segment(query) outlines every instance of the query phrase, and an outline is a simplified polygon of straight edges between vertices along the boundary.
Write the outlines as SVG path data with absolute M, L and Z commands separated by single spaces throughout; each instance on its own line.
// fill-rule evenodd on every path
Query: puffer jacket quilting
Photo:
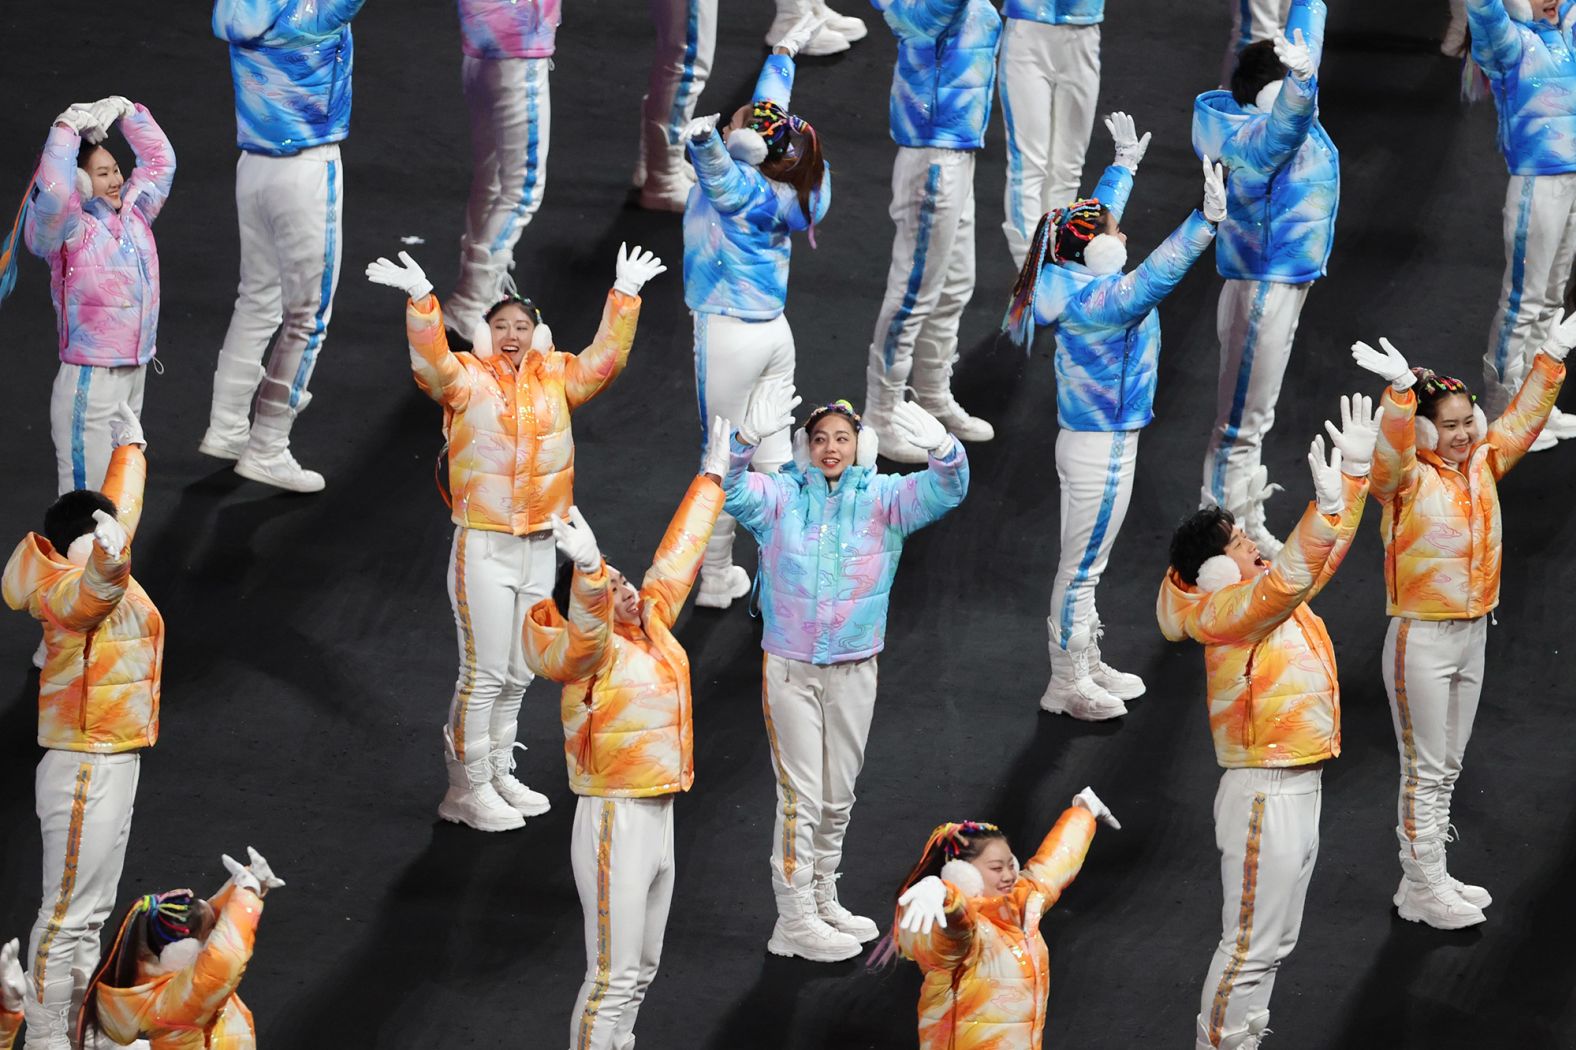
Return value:
M 1472 56 L 1488 80 L 1498 113 L 1498 143 L 1512 175 L 1538 175 L 1576 172 L 1576 44 L 1573 40 L 1573 28 L 1576 24 L 1576 0 L 1566 0 L 1560 7 L 1558 25 L 1539 20 L 1523 21 L 1511 18 L 1502 0 L 1467 0 Z
M 890 132 L 895 143 L 906 148 L 982 149 L 991 111 L 1003 21 L 989 0 L 871 0 L 898 39 L 898 56 L 893 76 L 889 109 Z

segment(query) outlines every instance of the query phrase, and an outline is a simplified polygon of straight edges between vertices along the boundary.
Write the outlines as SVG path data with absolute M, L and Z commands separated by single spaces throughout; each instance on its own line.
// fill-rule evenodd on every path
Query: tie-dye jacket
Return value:
M 1307 606 L 1338 569 L 1356 532 L 1368 493 L 1368 479 L 1345 476 L 1346 507 L 1339 519 L 1327 517 L 1312 503 L 1267 572 L 1209 593 L 1184 583 L 1175 570 L 1168 570 L 1157 599 L 1157 618 L 1164 636 L 1172 642 L 1191 638 L 1204 646 L 1210 724 L 1219 765 L 1225 768 L 1278 768 L 1313 764 L 1340 755 L 1339 682 L 1333 646 L 1323 621 Z
M 692 311 L 756 320 L 772 320 L 785 309 L 792 234 L 822 221 L 831 203 L 830 166 L 824 167 L 820 186 L 809 195 L 811 215 L 805 216 L 793 185 L 769 179 L 755 167 L 731 156 L 716 130 L 701 140 L 689 140 L 687 147 L 698 181 L 689 193 L 683 221 L 685 302 Z M 788 56 L 770 55 L 759 77 L 754 98 L 776 102 L 787 111 L 795 68 Z
M 244 151 L 276 156 L 292 155 L 310 147 L 342 141 L 348 134 L 352 103 L 353 39 L 349 24 L 365 0 L 216 0 L 211 24 L 215 36 L 229 43 L 237 122 L 237 146 Z
M 918 1007 L 919 1050 L 1041 1050 L 1046 1021 L 1049 986 L 1048 949 L 1038 928 L 1045 910 L 1054 905 L 1080 870 L 1095 833 L 1095 820 L 1088 810 L 1076 806 L 1067 808 L 1023 869 L 1009 895 L 968 898 L 955 886 L 946 882 L 945 925 L 936 924 L 927 934 L 904 930 L 895 919 L 893 926 L 900 954 L 917 962 L 924 974 Z
M 36 175 L 23 231 L 28 250 L 49 262 L 61 360 L 69 364 L 111 367 L 144 365 L 155 356 L 160 300 L 159 259 L 151 226 L 168 198 L 177 164 L 169 141 L 146 108 L 138 104 L 133 114 L 119 120 L 119 129 L 136 156 L 136 166 L 121 188 L 122 208 L 117 212 L 101 197 L 83 201 L 76 186 L 77 156 L 82 143 L 78 132 L 59 126 L 51 128 Z
M 45 661 L 39 680 L 39 746 L 76 752 L 117 753 L 152 746 L 157 739 L 164 637 L 163 618 L 141 586 L 131 577 L 130 549 L 110 557 L 94 542 L 86 567 L 74 566 L 41 535 L 30 532 L 12 553 L 3 574 L 3 598 L 12 609 L 25 610 L 44 625 Z M 141 516 L 146 464 L 141 449 L 129 444 L 113 451 L 102 491 L 116 506 L 116 518 L 132 536 Z
M 641 624 L 634 626 L 615 623 L 612 584 L 605 564 L 593 575 L 575 571 L 567 621 L 550 598 L 532 607 L 523 629 L 526 664 L 537 674 L 563 683 L 561 710 L 570 787 L 576 794 L 600 797 L 650 797 L 690 790 L 693 783 L 693 722 L 689 660 L 671 630 L 692 586 L 723 501 L 722 489 L 706 475 L 693 480 L 640 586 Z
M 571 412 L 602 392 L 624 370 L 635 334 L 642 299 L 612 289 L 608 295 L 597 335 L 579 355 L 554 350 L 526 350 L 518 370 L 502 352 L 483 357 L 449 351 L 440 304 L 432 294 L 407 304 L 407 334 L 414 377 L 423 392 L 443 406 L 452 522 L 468 528 L 525 535 L 550 529 L 549 515 L 566 516 L 572 502 L 574 459 Z
M 1054 327 L 1056 335 L 1055 363 L 1059 425 L 1067 430 L 1108 432 L 1140 429 L 1152 421 L 1161 337 L 1157 308 L 1213 240 L 1215 228 L 1197 210 L 1131 273 L 1096 275 L 1078 263 L 1047 264 L 1040 269 L 1030 308 L 1036 324 Z M 1115 165 L 1107 168 L 1094 194 L 1120 222 L 1132 187 L 1133 175 L 1127 168 Z
M 890 133 L 895 142 L 903 147 L 981 150 L 991 111 L 1002 22 L 994 6 L 986 0 L 872 0 L 898 39 L 898 56 L 894 71 L 889 107 Z
M 969 471 L 962 445 L 954 439 L 943 456 L 931 455 L 927 470 L 905 475 L 885 475 L 863 466 L 849 466 L 834 489 L 818 468 L 802 471 L 791 462 L 772 475 L 747 471 L 756 448 L 733 436 L 730 469 L 723 486 L 728 498 L 723 509 L 755 536 L 760 547 L 758 581 L 763 622 L 762 649 L 777 656 L 820 665 L 855 661 L 879 653 L 883 647 L 890 591 L 906 537 L 960 505 L 968 489 Z
M 1576 172 L 1576 45 L 1573 41 L 1573 27 L 1576 23 L 1576 0 L 1567 0 L 1559 7 L 1559 25 L 1540 20 L 1511 18 L 1504 0 L 1466 0 L 1472 57 L 1488 79 L 1499 117 L 1498 142 L 1512 175 L 1538 175 Z
M 216 923 L 192 964 L 170 973 L 156 973 L 144 959 L 138 966 L 138 984 L 122 988 L 98 984 L 95 989 L 100 1029 L 115 1042 L 126 1046 L 139 1037 L 148 1039 L 152 1050 L 256 1050 L 255 1027 L 252 1015 L 236 992 L 253 952 L 264 903 L 252 890 L 229 885 L 209 901 L 216 913 Z
M 1413 389 L 1397 395 L 1387 384 L 1382 400 L 1381 430 L 1372 469 L 1372 491 L 1383 507 L 1381 532 L 1384 543 L 1388 615 L 1423 620 L 1476 619 L 1498 605 L 1502 563 L 1502 522 L 1496 482 L 1521 460 L 1546 423 L 1563 383 L 1566 366 L 1539 352 L 1520 390 L 1473 449 L 1461 469 L 1447 463 L 1433 451 L 1417 450 L 1413 439 L 1417 398 Z
M 561 22 L 561 0 L 458 0 L 463 54 L 469 57 L 483 59 L 547 58 L 554 55 L 556 32 Z
M 1288 74 L 1270 111 L 1239 105 L 1228 90 L 1209 91 L 1196 98 L 1192 136 L 1195 153 L 1224 163 L 1227 170 L 1227 217 L 1220 223 L 1216 259 L 1222 278 L 1300 284 L 1324 277 L 1332 243 L 1339 197 L 1339 154 L 1317 118 L 1318 80 L 1304 84 Z M 1323 0 L 1297 0 L 1289 12 L 1286 34 L 1300 28 L 1317 62 L 1321 54 L 1326 12 Z
M 1050 24 L 1085 25 L 1100 24 L 1104 19 L 1105 0 L 1006 0 L 1001 10 L 1004 17 Z

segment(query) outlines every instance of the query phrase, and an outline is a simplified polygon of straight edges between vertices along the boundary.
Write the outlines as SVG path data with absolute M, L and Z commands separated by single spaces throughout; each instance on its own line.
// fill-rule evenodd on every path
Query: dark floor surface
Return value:
M 441 292 L 451 283 L 469 165 L 453 4 L 372 0 L 358 20 L 355 127 L 347 146 L 346 259 L 332 327 L 294 448 L 329 481 L 321 496 L 277 495 L 195 453 L 236 275 L 231 92 L 225 48 L 208 34 L 208 5 L 189 0 L 140 8 L 61 0 L 0 10 L 0 205 L 20 193 L 51 117 L 69 102 L 118 92 L 149 104 L 180 154 L 174 194 L 157 227 L 164 277 L 161 376 L 150 376 L 145 414 L 152 472 L 135 570 L 169 621 L 162 740 L 148 755 L 122 892 L 221 882 L 220 853 L 258 845 L 291 884 L 272 900 L 244 987 L 266 1048 L 562 1047 L 583 965 L 581 918 L 566 856 L 574 801 L 565 787 L 554 685 L 534 685 L 523 712 L 524 772 L 555 806 L 521 832 L 490 836 L 435 821 L 443 781 L 439 732 L 455 672 L 453 632 L 443 579 L 451 527 L 431 483 L 440 414 L 410 382 L 398 294 L 363 282 L 363 265 L 410 235 Z M 974 485 L 964 508 L 911 543 L 896 585 L 876 721 L 846 854 L 844 900 L 882 918 L 932 824 L 967 817 L 998 821 L 1027 849 L 1080 787 L 1093 783 L 1125 825 L 1097 836 L 1084 873 L 1044 923 L 1053 958 L 1051 1046 L 1186 1047 L 1218 921 L 1220 893 L 1210 811 L 1217 777 L 1203 712 L 1201 653 L 1162 641 L 1151 612 L 1171 525 L 1194 505 L 1213 401 L 1215 271 L 1206 259 L 1168 302 L 1156 423 L 1145 433 L 1132 509 L 1101 591 L 1108 658 L 1145 676 L 1151 690 L 1119 724 L 1088 726 L 1036 711 L 1047 670 L 1043 618 L 1057 553 L 1050 340 L 1026 357 L 992 341 L 1012 276 L 1000 229 L 1003 155 L 999 114 L 977 172 L 979 289 L 965 319 L 960 399 L 998 425 L 997 441 L 970 449 Z M 1561 652 L 1576 589 L 1570 517 L 1576 462 L 1568 449 L 1532 457 L 1503 486 L 1507 563 L 1483 706 L 1457 803 L 1453 867 L 1496 895 L 1486 926 L 1452 935 L 1401 922 L 1392 910 L 1396 757 L 1378 665 L 1384 620 L 1376 507 L 1337 583 L 1319 600 L 1343 666 L 1346 750 L 1326 776 L 1322 848 L 1301 940 L 1275 990 L 1272 1045 L 1285 1049 L 1575 1047 L 1576 901 L 1567 881 L 1576 853 L 1570 657 Z M 1343 155 L 1344 192 L 1332 272 L 1310 295 L 1267 460 L 1289 491 L 1273 504 L 1272 524 L 1288 528 L 1306 499 L 1305 444 L 1345 391 L 1378 387 L 1348 361 L 1350 341 L 1388 335 L 1415 360 L 1475 379 L 1503 265 L 1498 216 L 1507 174 L 1494 146 L 1493 109 L 1457 103 L 1458 65 L 1436 54 L 1443 0 L 1332 0 L 1322 114 Z M 651 28 L 635 0 L 569 0 L 553 77 L 554 133 L 546 204 L 518 249 L 520 287 L 542 303 L 565 345 L 590 337 L 621 239 L 657 249 L 673 269 L 650 286 L 629 371 L 608 394 L 577 414 L 578 498 L 616 564 L 643 566 L 694 466 L 696 429 L 678 219 L 629 209 L 626 194 Z M 661 974 L 639 1018 L 641 1048 L 912 1047 L 918 974 L 908 965 L 882 975 L 767 956 L 772 780 L 758 706 L 758 624 L 738 609 L 687 614 L 679 630 L 694 665 L 698 783 L 678 804 L 679 875 Z M 867 9 L 872 35 L 846 56 L 803 62 L 793 107 L 818 125 L 836 173 L 836 198 L 815 250 L 796 246 L 791 301 L 805 401 L 861 396 L 864 356 L 888 264 L 890 34 Z M 1197 204 L 1200 180 L 1187 140 L 1191 99 L 1216 73 L 1227 17 L 1221 0 L 1113 0 L 1106 27 L 1102 110 L 1126 109 L 1156 135 L 1125 223 L 1137 259 Z M 4 314 L 0 536 L 21 537 L 54 495 L 46 403 L 56 358 L 45 267 L 30 257 Z M 15 614 L 0 618 L 0 935 L 25 935 L 39 898 L 37 830 L 31 807 L 36 627 Z M 766 0 L 724 0 L 717 62 L 699 112 L 729 110 L 749 97 L 772 8 Z M 1111 154 L 1097 128 L 1086 187 Z

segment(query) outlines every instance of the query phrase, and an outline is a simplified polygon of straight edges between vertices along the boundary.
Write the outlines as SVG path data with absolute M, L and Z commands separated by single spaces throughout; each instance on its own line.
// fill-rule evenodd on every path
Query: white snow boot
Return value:
M 835 930 L 852 937 L 860 943 L 866 943 L 877 938 L 880 932 L 876 923 L 869 918 L 852 913 L 839 902 L 836 884 L 841 874 L 834 874 L 829 876 L 816 875 L 814 882 L 814 892 L 818 916 Z
M 513 746 L 496 748 L 489 753 L 492 775 L 491 786 L 508 806 L 519 812 L 524 818 L 545 815 L 551 809 L 549 797 L 531 789 L 512 775 L 516 764 L 514 753 L 516 749 L 524 750 L 526 746 L 516 742 Z
M 1425 923 L 1437 929 L 1454 930 L 1476 925 L 1486 921 L 1482 910 L 1464 900 L 1451 883 L 1446 873 L 1444 849 L 1440 841 L 1416 841 L 1402 856 L 1403 877 L 1397 892 L 1395 902 L 1400 916 L 1409 921 Z
M 853 958 L 863 951 L 861 944 L 855 937 L 835 929 L 819 916 L 814 888 L 806 888 L 778 897 L 779 915 L 767 945 L 769 951 L 776 955 L 822 962 L 834 962 Z
M 265 374 L 262 369 L 225 360 L 222 353 L 215 372 L 209 425 L 199 445 L 199 453 L 232 462 L 239 458 L 247 446 L 250 432 L 249 412 L 258 386 Z
M 443 731 L 449 787 L 437 811 L 442 819 L 485 831 L 506 831 L 525 826 L 524 817 L 504 800 L 492 784 L 494 772 L 490 755 L 466 763 L 461 761 L 456 753 L 450 728 L 445 724 Z
M 1040 701 L 1040 708 L 1048 713 L 1065 714 L 1083 721 L 1102 721 L 1126 715 L 1127 709 L 1123 702 L 1093 680 L 1093 638 L 1087 625 L 1076 625 L 1067 639 L 1067 646 L 1063 648 L 1058 625 L 1048 617 L 1049 650 L 1053 674 Z
M 1103 662 L 1099 642 L 1103 634 L 1103 623 L 1096 617 L 1092 624 L 1092 632 L 1090 665 L 1091 677 L 1096 684 L 1123 702 L 1140 698 L 1146 691 L 1145 683 L 1138 675 L 1120 671 Z
M 862 422 L 874 430 L 878 439 L 879 455 L 894 462 L 908 464 L 926 464 L 929 460 L 928 452 L 910 443 L 892 426 L 892 413 L 896 405 L 904 400 L 902 384 L 890 380 L 887 376 L 872 369 L 867 369 L 867 390 Z

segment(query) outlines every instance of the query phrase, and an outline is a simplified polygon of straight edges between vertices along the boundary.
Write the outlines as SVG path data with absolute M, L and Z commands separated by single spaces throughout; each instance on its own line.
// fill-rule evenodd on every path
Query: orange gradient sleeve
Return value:
M 722 487 L 705 475 L 700 475 L 693 479 L 683 501 L 668 528 L 641 585 L 641 597 L 653 603 L 654 611 L 666 626 L 671 628 L 691 590 L 724 499 Z
M 1310 602 L 1326 585 L 1343 562 L 1355 537 L 1363 514 L 1370 485 L 1369 477 L 1355 477 L 1343 474 L 1345 506 L 1338 525 L 1336 540 L 1307 598 Z
M 142 448 L 136 445 L 126 445 L 115 448 L 112 453 L 101 492 L 116 506 L 116 518 L 126 530 L 129 538 L 135 535 L 142 514 L 146 474 L 146 459 Z
M 1521 460 L 1541 432 L 1553 409 L 1565 376 L 1565 365 L 1540 351 L 1534 356 L 1532 368 L 1502 415 L 1489 425 L 1486 439 L 1491 448 L 1487 461 L 1497 481 Z
M 1370 472 L 1371 492 L 1380 502 L 1389 503 L 1399 495 L 1405 495 L 1415 488 L 1417 481 L 1417 460 L 1415 444 L 1415 417 L 1417 402 L 1415 390 L 1411 389 L 1398 393 L 1387 384 L 1381 397 L 1380 429 Z
M 927 933 L 904 930 L 900 924 L 901 908 L 894 920 L 894 934 L 899 952 L 920 965 L 923 970 L 953 970 L 965 963 L 973 947 L 975 919 L 968 901 L 952 883 L 944 882 L 947 890 L 944 906 L 946 922 L 944 926 L 937 922 Z
M 1341 519 L 1329 519 L 1312 502 L 1269 569 L 1248 585 L 1231 585 L 1209 595 L 1201 604 L 1190 625 L 1193 638 L 1206 645 L 1253 641 L 1268 635 L 1303 603 L 1315 586 L 1340 534 Z
M 211 1024 L 224 1004 L 238 987 L 254 949 L 257 928 L 263 908 L 263 901 L 250 889 L 232 888 L 218 908 L 217 922 L 194 963 L 176 974 L 160 990 L 156 1016 L 166 1024 L 183 1024 L 204 1028 Z
M 0 1050 L 11 1050 L 23 1021 L 23 1015 L 20 1011 L 14 1012 L 0 1008 Z
M 612 645 L 613 599 L 611 579 L 605 561 L 594 574 L 587 574 L 576 568 L 571 588 L 568 620 L 557 627 L 545 626 L 534 614 L 526 618 L 523 637 L 526 663 L 535 673 L 564 684 L 581 681 L 593 675 L 607 658 Z
M 1071 806 L 1066 810 L 1043 840 L 1039 848 L 1024 867 L 1020 875 L 1020 886 L 1024 879 L 1047 898 L 1047 906 L 1055 903 L 1064 889 L 1075 879 L 1083 864 L 1095 832 L 1095 817 L 1083 806 Z
M 610 289 L 599 328 L 593 342 L 577 355 L 565 355 L 564 378 L 565 397 L 570 408 L 574 410 L 600 393 L 624 370 L 634 340 L 641 303 L 641 298 Z
M 412 370 L 418 386 L 432 399 L 452 409 L 464 408 L 470 394 L 469 375 L 457 357 L 449 348 L 440 304 L 437 298 L 429 293 L 421 301 L 408 301 L 406 320 Z

